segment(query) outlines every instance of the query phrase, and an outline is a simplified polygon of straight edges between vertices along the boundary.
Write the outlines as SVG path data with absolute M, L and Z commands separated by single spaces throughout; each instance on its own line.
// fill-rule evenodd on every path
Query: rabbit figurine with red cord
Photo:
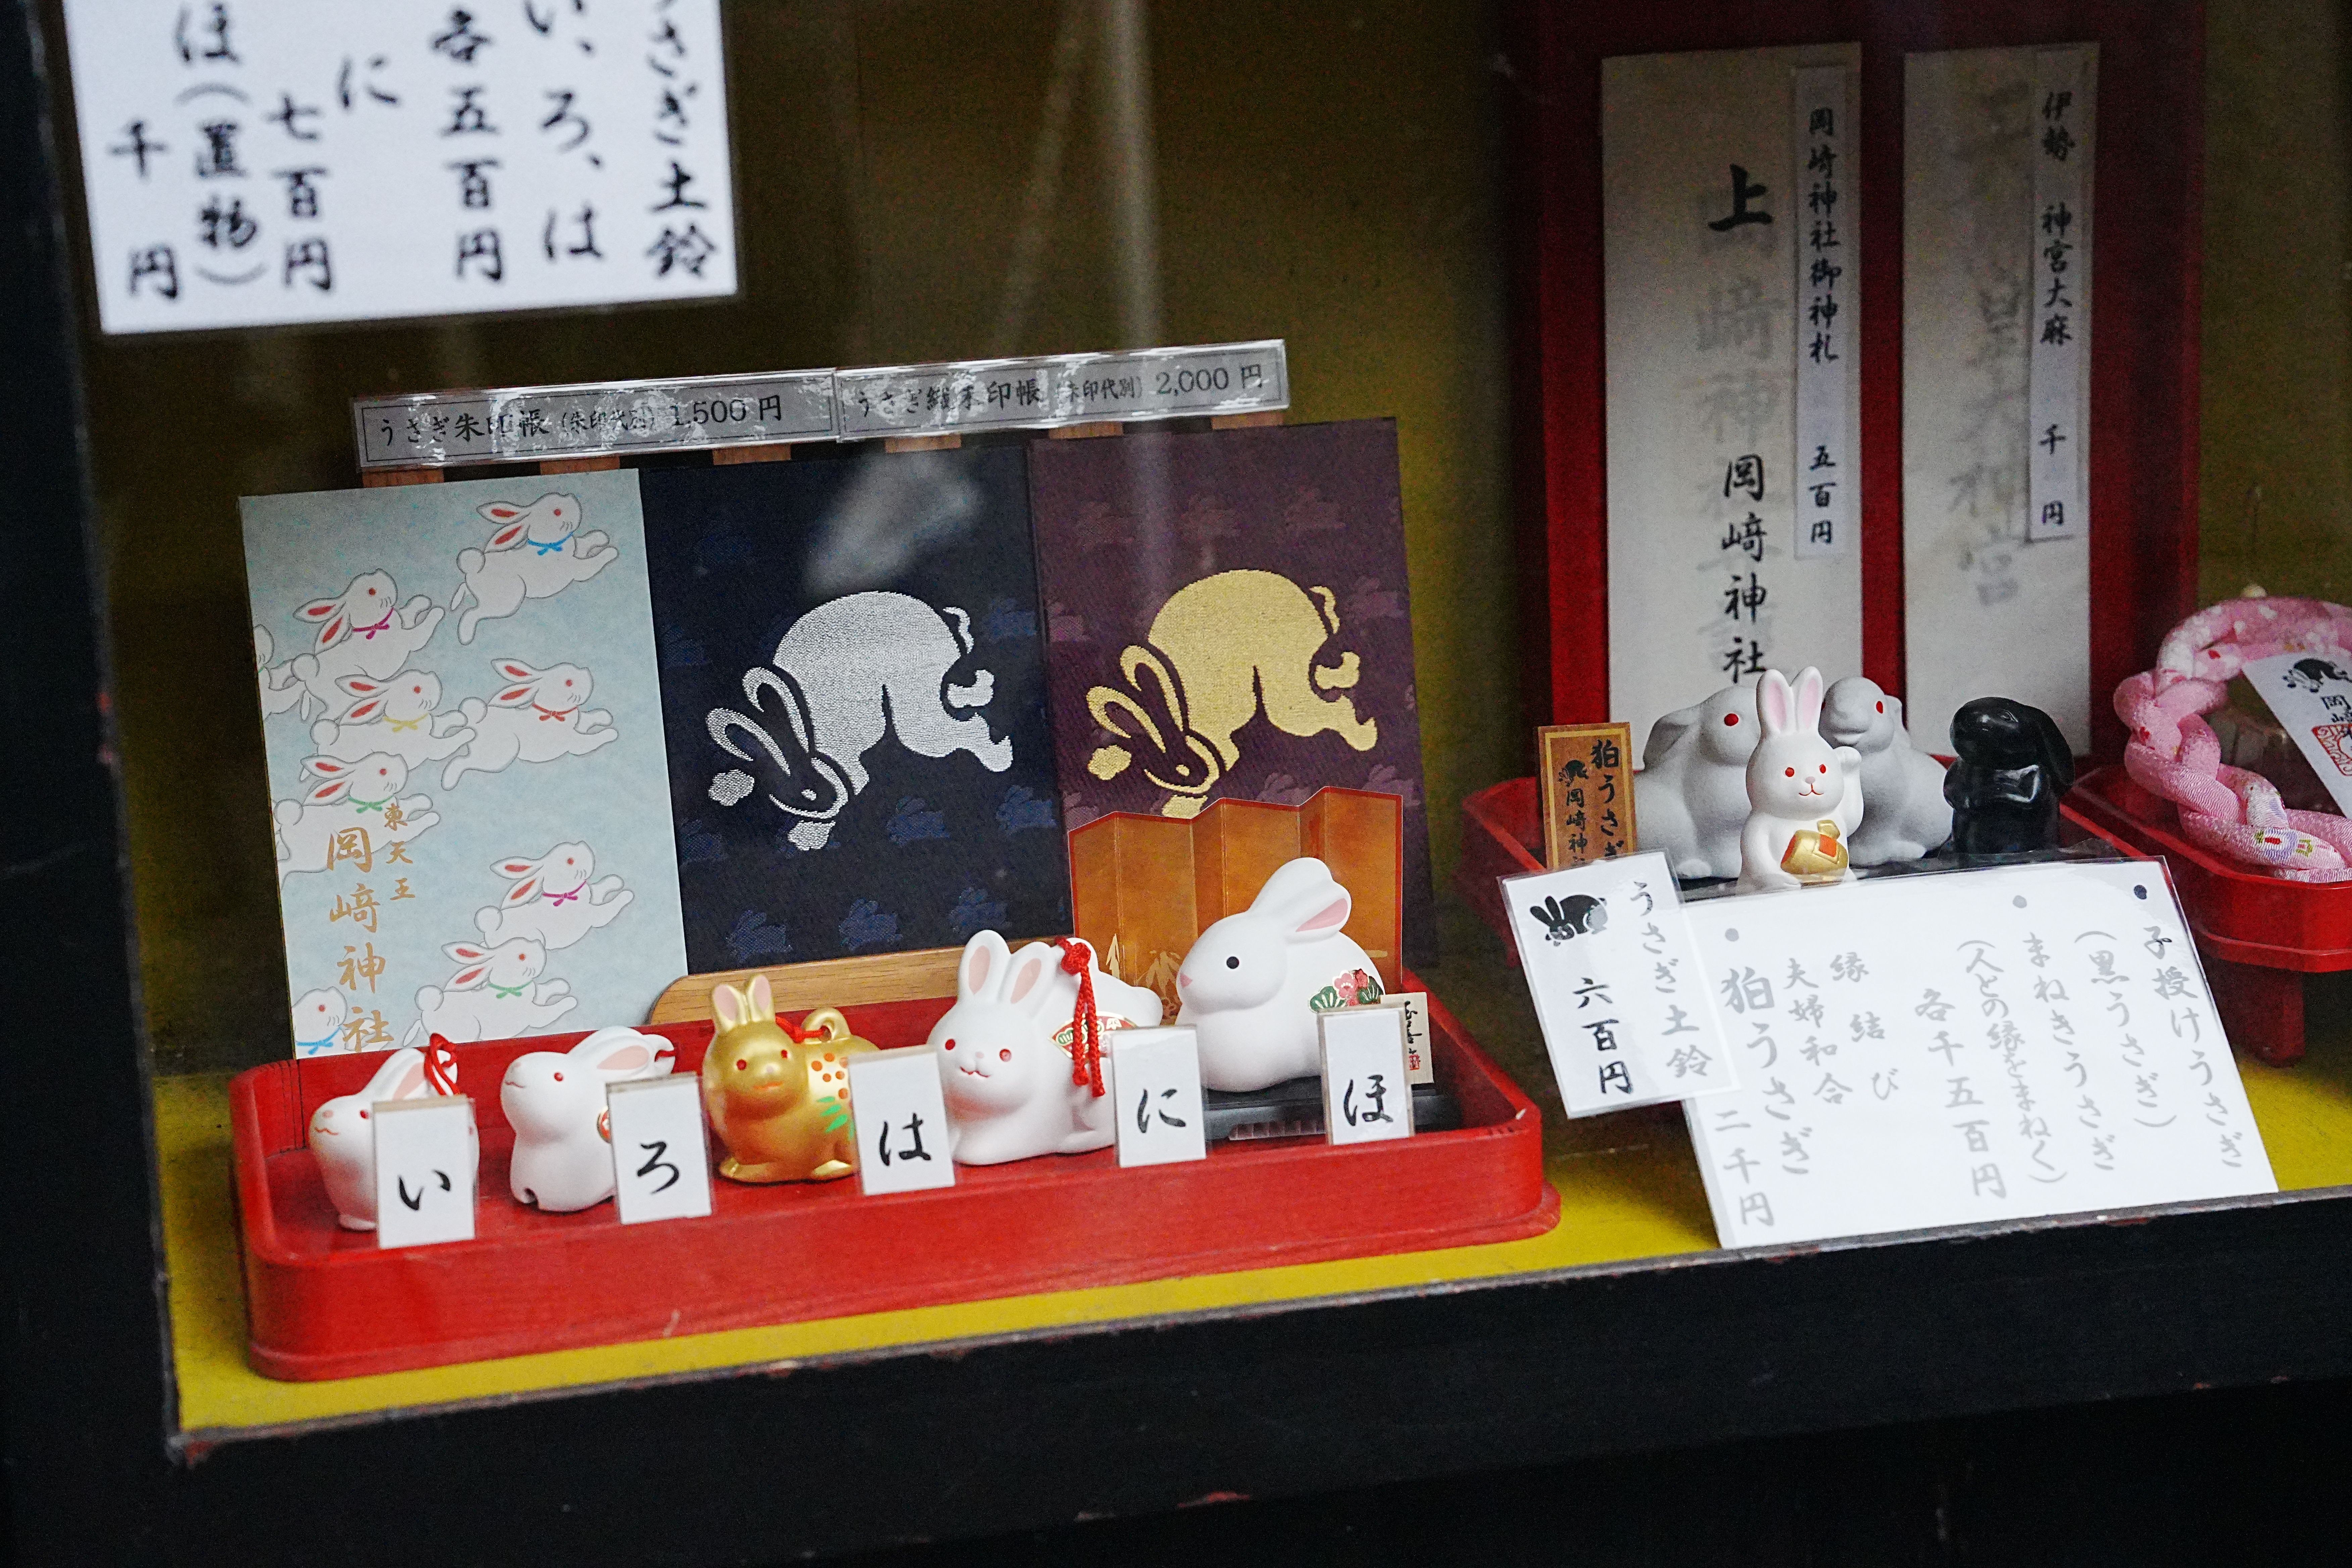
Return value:
M 1108 1147 L 1116 1140 L 1112 1104 L 1104 1089 L 1101 1064 L 1087 1065 L 1087 1045 L 1110 1030 L 1159 1025 L 1162 1007 L 1153 992 L 1120 982 L 1103 971 L 1089 944 L 1073 939 L 1062 946 L 1035 942 L 1013 953 L 998 932 L 982 930 L 967 943 L 959 965 L 957 1001 L 930 1030 L 950 1125 L 951 1156 L 961 1165 L 995 1164 L 1050 1153 L 1076 1153 Z M 1090 994 L 1093 1017 L 1083 1017 Z
M 316 1159 L 326 1194 L 336 1210 L 341 1227 L 367 1232 L 376 1228 L 375 1159 L 372 1108 L 375 1103 L 457 1093 L 457 1068 L 446 1042 L 436 1035 L 431 1038 L 429 1058 L 426 1051 L 410 1047 L 389 1054 L 364 1089 L 323 1101 L 308 1124 L 308 1143 Z M 478 1138 L 472 1151 L 478 1161 Z
M 1746 770 L 1750 815 L 1741 835 L 1740 891 L 1777 890 L 1843 881 L 1852 876 L 1847 843 L 1863 815 L 1862 755 L 1853 746 L 1833 746 L 1818 732 L 1824 694 L 1821 671 L 1808 666 L 1793 685 L 1777 670 L 1766 670 L 1757 690 L 1762 732 Z

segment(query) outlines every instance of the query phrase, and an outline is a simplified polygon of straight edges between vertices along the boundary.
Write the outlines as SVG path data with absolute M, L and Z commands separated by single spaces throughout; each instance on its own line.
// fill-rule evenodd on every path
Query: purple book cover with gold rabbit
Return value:
M 1386 420 L 1034 443 L 1030 466 L 1033 521 L 1048 635 L 1047 674 L 1064 818 L 1068 828 L 1117 810 L 1189 817 L 1222 796 L 1298 804 L 1325 785 L 1388 792 L 1403 799 L 1405 955 L 1423 961 L 1434 951 L 1428 841 L 1394 423 Z

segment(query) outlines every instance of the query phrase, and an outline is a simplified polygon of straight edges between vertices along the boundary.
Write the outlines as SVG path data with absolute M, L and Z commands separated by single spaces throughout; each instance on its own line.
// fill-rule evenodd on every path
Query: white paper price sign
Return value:
M 1742 1089 L 1689 1103 L 1686 1112 L 1720 1238 L 1726 1246 L 1770 1244 L 2272 1192 L 2276 1184 L 2183 921 L 2159 863 L 2059 863 L 1864 882 L 1699 902 L 1685 910 L 1741 1064 Z
M 1738 1086 L 1738 1075 L 1716 1023 L 1703 966 L 1681 913 L 1674 879 L 1663 854 L 1653 852 L 1507 879 L 1502 884 L 1519 953 L 1565 1108 L 1572 1117 L 1721 1092 Z
M 2242 672 L 2289 734 L 2340 810 L 2352 816 L 2352 661 L 2326 652 L 2284 654 L 2248 664 Z
M 1111 1090 L 1116 1109 L 1118 1162 L 1122 1167 L 1186 1162 L 1206 1158 L 1205 1122 L 1195 1029 L 1170 1026 L 1117 1030 L 1105 1037 L 1110 1048 Z
M 708 1215 L 712 1208 L 711 1177 L 699 1078 L 698 1074 L 672 1073 L 667 1076 L 614 1083 L 607 1090 L 607 1122 L 615 1166 L 617 1211 L 621 1224 Z
M 858 1152 L 858 1177 L 863 1193 L 876 1194 L 953 1186 L 955 1177 L 937 1051 L 925 1047 L 853 1055 L 848 1060 L 849 1092 Z
M 369 1108 L 374 1132 L 377 1246 L 386 1248 L 472 1239 L 474 1236 L 478 1145 L 471 1097 L 434 1095 L 420 1099 L 377 1101 Z
M 1430 1017 L 1427 993 L 1390 993 L 1384 1005 L 1396 1005 L 1403 1010 L 1408 1077 L 1412 1085 L 1430 1084 L 1435 1081 Z
M 432 7 L 341 0 L 68 0 L 66 12 L 100 320 L 109 333 L 388 318 L 721 296 L 736 291 L 736 248 L 719 7 L 715 0 L 635 0 Z
M 1341 1144 L 1403 1138 L 1412 1135 L 1412 1099 L 1405 1058 L 1403 1011 L 1399 1007 L 1339 1008 L 1318 1016 L 1326 1128 L 1328 1142 Z

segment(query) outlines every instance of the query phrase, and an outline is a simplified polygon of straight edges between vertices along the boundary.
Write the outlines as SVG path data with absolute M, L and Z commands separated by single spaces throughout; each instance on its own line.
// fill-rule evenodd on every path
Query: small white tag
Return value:
M 1107 1035 L 1112 1072 L 1110 1089 L 1116 1105 L 1118 1163 L 1123 1167 L 1204 1160 L 1207 1151 L 1196 1032 L 1192 1026 L 1121 1029 Z
M 615 1164 L 617 1212 L 622 1224 L 709 1215 L 712 1208 L 710 1169 L 698 1074 L 672 1073 L 662 1077 L 614 1083 L 607 1090 L 608 1125 Z
M 2347 661 L 2325 653 L 2286 653 L 2251 662 L 2242 672 L 2291 737 L 2340 810 L 2352 814 L 2352 670 Z
M 956 1182 L 936 1052 L 927 1047 L 855 1055 L 849 1058 L 849 1096 L 856 1130 L 860 1190 L 872 1194 L 950 1187 Z
M 374 1126 L 377 1246 L 390 1247 L 467 1240 L 475 1237 L 475 1199 L 478 1152 L 471 1098 L 460 1095 L 373 1102 L 369 1110 Z
M 1434 1083 L 1433 1037 L 1426 993 L 1390 993 L 1382 1005 L 1395 1005 L 1405 1012 L 1405 1041 L 1408 1081 L 1414 1085 Z
M 1405 1013 L 1402 1007 L 1339 1008 L 1318 1016 L 1327 1133 L 1330 1143 L 1344 1144 L 1411 1136 L 1411 1089 L 1406 1068 Z

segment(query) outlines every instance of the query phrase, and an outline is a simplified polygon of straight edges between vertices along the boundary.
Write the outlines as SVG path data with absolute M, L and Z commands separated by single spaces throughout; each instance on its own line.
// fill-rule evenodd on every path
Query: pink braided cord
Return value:
M 2352 879 L 2352 821 L 2335 814 L 2285 809 L 2274 786 L 2255 773 L 2221 763 L 2219 740 L 2203 716 L 2224 703 L 2227 682 L 2253 661 L 2288 652 L 2345 653 L 2352 645 L 2352 609 L 2322 601 L 2291 598 L 2242 598 L 2211 605 L 2183 621 L 2162 643 L 2156 669 L 2126 679 L 2114 694 L 2114 707 L 2128 729 L 2124 764 L 2134 782 L 2176 805 L 2184 835 L 2202 847 L 2283 879 L 2320 882 Z

